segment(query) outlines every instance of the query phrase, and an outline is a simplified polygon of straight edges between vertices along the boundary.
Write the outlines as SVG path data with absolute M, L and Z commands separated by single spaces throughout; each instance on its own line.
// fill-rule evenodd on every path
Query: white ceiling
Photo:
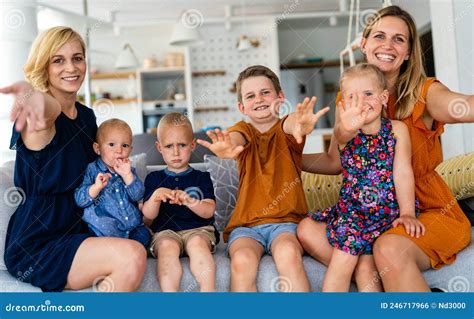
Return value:
M 288 17 L 292 14 L 296 14 L 316 12 L 333 12 L 339 10 L 339 0 L 333 0 L 241 0 L 125 0 L 88 0 L 88 4 L 89 16 L 109 21 L 111 12 L 115 12 L 116 18 L 116 22 L 125 24 L 129 23 L 133 23 L 157 21 L 161 19 L 172 20 L 176 19 L 185 11 L 191 9 L 199 10 L 205 22 L 206 18 L 223 18 L 225 15 L 225 6 L 231 6 L 233 16 L 244 16 L 248 17 L 266 15 L 279 15 Z M 80 14 L 83 14 L 83 0 L 38 0 L 38 2 L 53 6 Z M 382 0 L 361 0 L 361 9 L 376 8 L 381 8 Z M 350 1 L 346 0 L 348 9 Z

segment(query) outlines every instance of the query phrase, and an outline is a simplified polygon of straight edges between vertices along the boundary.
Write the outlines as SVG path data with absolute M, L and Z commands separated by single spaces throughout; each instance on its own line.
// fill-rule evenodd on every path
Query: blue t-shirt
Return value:
M 210 199 L 215 200 L 213 185 L 209 173 L 196 170 L 190 167 L 188 170 L 180 173 L 175 173 L 166 169 L 148 174 L 145 180 L 145 192 L 144 201 L 148 200 L 156 189 L 162 187 L 172 189 L 177 189 L 185 191 L 192 197 L 200 200 L 205 199 Z M 158 216 L 154 220 L 150 228 L 155 232 L 169 229 L 174 231 L 178 231 L 213 225 L 214 223 L 214 216 L 208 219 L 202 218 L 183 205 L 171 204 L 167 202 L 162 202 Z

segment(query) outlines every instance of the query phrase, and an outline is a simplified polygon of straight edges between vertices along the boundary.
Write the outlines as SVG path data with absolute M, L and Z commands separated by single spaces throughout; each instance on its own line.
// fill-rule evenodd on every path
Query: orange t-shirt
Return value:
M 292 222 L 297 223 L 307 215 L 307 207 L 301 179 L 302 152 L 304 147 L 304 143 L 298 144 L 294 138 L 282 131 L 285 118 L 279 121 L 266 132 L 261 133 L 249 123 L 241 121 L 230 128 L 228 132 L 238 132 L 243 135 L 247 143 L 237 159 L 239 174 L 239 185 L 237 203 L 229 222 L 224 232 L 224 240 L 227 241 L 228 236 L 233 229 L 239 227 L 251 227 L 263 224 Z

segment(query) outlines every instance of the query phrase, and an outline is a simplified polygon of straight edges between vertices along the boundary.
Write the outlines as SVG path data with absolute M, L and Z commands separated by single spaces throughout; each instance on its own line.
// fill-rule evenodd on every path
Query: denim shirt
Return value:
M 83 182 L 80 187 L 75 190 L 75 200 L 78 206 L 84 209 L 83 220 L 88 223 L 89 227 L 96 235 L 101 236 L 129 238 L 129 233 L 135 228 L 143 224 L 142 214 L 137 207 L 137 202 L 143 198 L 144 192 L 144 185 L 136 174 L 135 169 L 131 168 L 134 179 L 130 185 L 126 185 L 120 175 L 110 171 L 102 160 L 99 157 L 97 160 L 89 164 L 86 171 Z M 95 182 L 96 176 L 100 173 L 108 173 L 112 176 L 105 187 L 100 192 L 94 200 L 89 194 L 89 189 Z

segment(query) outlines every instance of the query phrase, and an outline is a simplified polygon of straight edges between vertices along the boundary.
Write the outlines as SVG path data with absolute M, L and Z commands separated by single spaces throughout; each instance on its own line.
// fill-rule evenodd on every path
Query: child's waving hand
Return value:
M 315 125 L 319 119 L 321 117 L 328 112 L 330 108 L 326 107 L 314 113 L 314 106 L 317 100 L 317 99 L 314 95 L 311 99 L 305 98 L 302 103 L 297 104 L 295 112 L 291 113 L 286 121 L 285 120 L 284 129 L 285 133 L 290 134 L 296 139 L 297 143 L 302 143 L 304 136 L 310 134 L 313 130 Z
M 216 129 L 213 131 L 208 131 L 207 134 L 211 139 L 213 143 L 203 140 L 199 139 L 195 142 L 209 149 L 220 158 L 234 159 L 243 151 L 244 147 L 235 143 L 232 139 L 229 132 Z

